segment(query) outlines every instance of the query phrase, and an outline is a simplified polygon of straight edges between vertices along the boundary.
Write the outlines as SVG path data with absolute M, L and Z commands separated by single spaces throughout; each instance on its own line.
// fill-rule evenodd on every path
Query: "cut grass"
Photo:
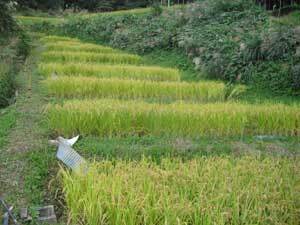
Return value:
M 234 103 L 196 104 L 173 103 L 168 105 L 162 104 L 151 104 L 139 101 L 122 101 L 106 99 L 102 100 L 86 100 L 82 101 L 78 100 L 67 101 L 63 106 L 59 105 L 50 105 L 47 110 L 48 120 L 49 127 L 57 133 L 65 136 L 79 133 L 83 135 L 108 136 L 148 135 L 184 137 L 215 136 L 221 136 L 268 135 L 299 136 L 300 132 L 299 123 L 300 114 L 299 105 L 289 106 L 280 104 L 274 105 L 269 104 L 261 105 L 250 105 Z
M 141 63 L 141 59 L 142 58 L 137 55 L 128 54 L 122 53 L 111 53 L 107 54 L 99 53 L 83 52 L 61 51 L 47 51 L 42 54 L 42 61 L 45 62 L 61 62 L 65 63 L 66 62 L 95 62 L 102 63 L 123 64 L 139 64 Z
M 62 171 L 65 198 L 69 211 L 70 220 L 72 224 L 98 225 L 103 224 L 123 224 L 130 225 L 143 224 L 156 225 L 175 224 L 181 225 L 188 224 L 201 224 L 205 225 L 220 224 L 243 224 L 247 225 L 258 224 L 287 224 L 294 225 L 298 224 L 299 218 L 297 201 L 299 184 L 299 163 L 298 159 L 270 158 L 262 159 L 254 157 L 235 158 L 231 157 L 203 157 L 184 162 L 172 159 L 163 159 L 159 165 L 145 159 L 139 162 L 118 161 L 104 161 L 92 164 L 86 174 L 72 174 L 66 171 Z
M 151 99 L 163 101 L 174 100 L 182 100 L 194 102 L 223 101 L 225 100 L 225 86 L 222 82 L 205 81 L 196 83 L 178 82 L 164 82 L 142 81 L 131 80 L 113 79 L 105 79 L 86 77 L 60 77 L 56 79 L 48 78 L 46 81 L 47 88 L 50 94 L 58 97 L 71 98 L 94 98 L 98 97 L 103 98 L 107 97 L 110 98 L 133 99 Z
M 72 41 L 73 44 L 68 44 L 68 42 L 64 41 L 60 42 L 46 44 L 46 47 L 48 51 L 60 51 L 79 52 L 85 52 L 104 53 L 117 53 L 118 51 L 118 50 L 108 47 L 99 45 L 91 44 L 78 43 L 74 44 Z
M 68 63 L 64 64 L 60 63 L 41 63 L 39 66 L 39 72 L 45 76 L 49 76 L 55 73 L 59 75 L 72 76 L 90 76 L 102 78 L 108 78 L 135 79 L 142 80 L 165 81 L 180 81 L 180 72 L 176 69 L 167 68 L 144 66 L 122 65 L 101 65 L 97 64 L 75 63 Z

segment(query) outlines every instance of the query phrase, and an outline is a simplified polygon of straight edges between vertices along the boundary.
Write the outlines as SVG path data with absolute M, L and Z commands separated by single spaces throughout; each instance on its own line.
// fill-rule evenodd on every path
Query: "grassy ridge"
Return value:
M 141 62 L 141 58 L 137 55 L 114 53 L 105 54 L 99 53 L 78 52 L 66 51 L 47 51 L 42 54 L 42 60 L 45 62 L 88 62 L 109 63 L 130 64 L 138 64 Z
M 296 225 L 299 217 L 295 200 L 299 181 L 299 161 L 286 159 L 274 158 L 260 159 L 253 157 L 232 158 L 228 157 L 205 157 L 186 162 L 165 159 L 158 165 L 147 160 L 136 162 L 116 161 L 112 162 L 106 161 L 92 164 L 87 174 L 71 174 L 65 171 L 62 173 L 66 200 L 70 213 L 70 218 L 73 224 L 97 225 L 102 224 L 125 224 L 129 225 L 144 224 L 154 225 L 175 224 L 181 225 L 188 224 L 206 225 L 219 224 L 285 224 Z
M 300 132 L 299 123 L 300 114 L 299 107 L 295 106 L 288 106 L 280 104 L 272 105 L 250 105 L 234 103 L 226 103 L 204 104 L 200 105 L 194 104 L 177 103 L 167 104 L 153 104 L 137 101 L 121 101 L 105 99 L 106 100 L 84 100 L 86 101 L 75 100 L 66 102 L 63 106 L 57 105 L 51 106 L 47 109 L 49 126 L 52 130 L 60 134 L 70 135 L 79 133 L 83 135 L 110 136 L 142 135 L 149 134 L 153 135 L 193 137 L 206 136 L 237 136 L 263 134 L 294 136 L 299 136 Z
M 220 82 L 213 82 L 211 81 L 195 83 L 179 82 L 164 82 L 142 81 L 133 80 L 111 79 L 105 79 L 86 77 L 60 77 L 56 79 L 48 78 L 45 83 L 50 94 L 58 97 L 73 98 L 80 98 L 84 97 L 95 98 L 113 98 L 136 99 L 146 99 L 169 100 L 181 100 L 199 102 L 224 101 L 225 97 L 225 85 Z
M 145 80 L 162 81 L 180 81 L 180 72 L 176 69 L 166 68 L 145 66 L 123 65 L 102 65 L 98 64 L 76 63 L 65 63 L 67 64 L 59 63 L 41 63 L 39 66 L 39 72 L 44 75 L 49 76 L 55 72 L 59 75 L 74 76 L 89 76 L 110 78 L 135 79 Z

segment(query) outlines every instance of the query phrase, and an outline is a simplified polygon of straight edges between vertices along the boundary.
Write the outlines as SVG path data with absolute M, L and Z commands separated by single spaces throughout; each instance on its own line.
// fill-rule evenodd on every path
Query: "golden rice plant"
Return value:
M 106 78 L 135 79 L 142 80 L 165 81 L 180 81 L 180 72 L 176 69 L 148 66 L 121 65 L 104 65 L 98 64 L 76 63 L 65 63 L 67 64 L 59 63 L 41 63 L 39 66 L 39 73 L 48 76 L 54 73 L 58 75 L 71 76 L 90 76 L 102 78 Z
M 139 99 L 152 99 L 165 101 L 166 100 L 181 100 L 198 102 L 217 101 L 224 101 L 225 95 L 225 85 L 220 82 L 207 81 L 190 83 L 186 82 L 166 82 L 144 81 L 130 80 L 87 77 L 60 77 L 56 79 L 48 78 L 45 83 L 50 94 L 58 97 L 71 98 L 93 98 L 97 97 L 104 98 Z
M 79 133 L 83 135 L 108 136 L 108 137 L 117 136 L 139 135 L 172 136 L 188 137 L 211 136 L 232 136 L 255 135 L 261 134 L 266 135 L 300 136 L 300 109 L 299 105 L 295 105 L 289 106 L 281 104 L 266 104 L 262 105 L 231 103 L 197 104 L 188 104 L 180 102 L 176 102 L 171 104 L 152 104 L 141 101 L 123 101 L 107 99 L 100 100 L 75 100 L 67 101 L 62 105 L 50 105 L 47 109 L 47 115 L 49 126 L 54 132 L 67 136 Z
M 91 62 L 106 63 L 110 63 L 115 64 L 113 63 L 122 64 L 139 64 L 141 63 L 141 59 L 142 58 L 137 55 L 121 53 L 106 53 L 108 54 L 101 53 L 83 52 L 61 51 L 47 51 L 42 54 L 42 58 L 43 62 L 59 62 L 63 63 L 70 62 Z
M 164 225 L 169 224 L 184 225 L 188 224 L 199 225 L 225 225 L 282 224 L 297 225 L 300 219 L 299 210 L 299 195 L 300 169 L 299 159 L 290 159 L 273 157 L 263 158 L 245 156 L 240 158 L 226 157 L 203 157 L 184 162 L 173 159 L 163 159 L 159 165 L 144 158 L 141 162 L 116 161 L 102 161 L 91 165 L 87 173 L 71 173 L 67 171 L 61 171 L 64 193 L 71 224 L 99 225 L 118 224 L 135 225 L 139 224 L 152 225 Z
M 71 45 L 70 42 L 62 41 L 60 42 L 46 44 L 46 47 L 48 51 L 60 51 L 79 52 L 85 52 L 104 53 L 116 53 L 119 51 L 118 50 L 108 47 L 99 45 L 82 43 L 71 42 Z

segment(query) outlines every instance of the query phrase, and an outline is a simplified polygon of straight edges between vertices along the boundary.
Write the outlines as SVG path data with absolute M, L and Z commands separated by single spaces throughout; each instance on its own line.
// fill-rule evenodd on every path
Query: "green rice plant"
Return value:
M 226 157 L 203 157 L 185 162 L 173 159 L 163 159 L 159 165 L 146 159 L 139 162 L 118 161 L 103 161 L 91 164 L 87 173 L 72 173 L 65 170 L 61 171 L 63 190 L 67 206 L 69 210 L 69 219 L 72 224 L 96 225 L 117 224 L 135 225 L 139 224 L 152 225 L 162 225 L 169 224 L 184 225 L 188 224 L 201 225 L 225 225 L 282 224 L 297 225 L 299 221 L 299 171 L 300 165 L 298 159 L 291 159 L 271 157 L 262 159 L 257 157 L 244 156 L 240 158 Z
M 60 77 L 56 79 L 50 78 L 46 79 L 46 85 L 50 94 L 60 97 L 71 98 L 78 98 L 82 97 L 89 98 L 93 98 L 98 97 L 103 98 L 107 97 L 110 98 L 133 99 L 152 99 L 164 101 L 173 100 L 182 100 L 196 102 L 219 101 L 224 101 L 225 95 L 225 86 L 222 82 L 205 81 L 196 83 L 196 82 L 191 83 L 185 82 L 161 82 L 115 79 L 84 77 Z
M 59 63 L 41 63 L 39 66 L 39 73 L 46 76 L 50 76 L 54 73 L 65 76 L 87 76 L 103 78 L 137 79 L 140 80 L 166 81 L 180 81 L 180 72 L 176 69 L 147 66 L 121 65 L 105 65 L 97 64 L 75 63 L 65 63 L 67 64 Z
M 89 44 L 73 42 L 72 41 L 70 45 L 70 42 L 64 41 L 60 42 L 59 40 L 59 42 L 46 44 L 46 47 L 48 51 L 55 51 L 59 52 L 60 51 L 79 52 L 85 52 L 104 53 L 116 53 L 120 51 L 113 49 L 109 47 L 98 45 L 93 44 Z
M 50 43 L 65 42 L 65 43 L 68 42 L 72 43 L 77 42 L 75 43 L 80 42 L 79 40 L 75 38 L 71 38 L 63 36 L 47 36 L 42 38 L 41 37 L 41 41 L 44 43 Z
M 121 53 L 111 53 L 107 54 L 99 53 L 83 52 L 61 51 L 47 51 L 42 54 L 42 58 L 43 62 L 63 62 L 61 63 L 70 62 L 89 62 L 106 63 L 110 63 L 115 64 L 113 63 L 124 64 L 140 64 L 142 58 L 137 55 Z
M 47 109 L 47 117 L 49 126 L 55 133 L 67 136 L 78 133 L 85 135 L 106 136 L 111 137 L 115 136 L 144 135 L 183 137 L 218 136 L 268 135 L 296 136 L 300 136 L 300 109 L 299 105 L 295 105 L 289 106 L 281 104 L 266 104 L 262 105 L 230 103 L 198 104 L 188 104 L 180 102 L 176 102 L 171 104 L 152 104 L 140 101 L 123 101 L 107 99 L 100 100 L 75 100 L 67 101 L 62 105 L 50 105 Z

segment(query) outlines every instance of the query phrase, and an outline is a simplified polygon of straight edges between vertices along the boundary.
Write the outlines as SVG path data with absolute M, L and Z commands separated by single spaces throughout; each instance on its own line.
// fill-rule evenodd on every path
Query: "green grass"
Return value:
M 180 81 L 180 74 L 177 69 L 165 68 L 150 66 L 119 65 L 108 65 L 92 64 L 77 62 L 79 63 L 65 63 L 67 64 L 59 63 L 43 63 L 39 64 L 39 71 L 41 75 L 49 76 L 56 72 L 57 75 L 72 76 L 90 76 L 102 78 L 114 78 L 129 79 L 147 80 L 160 81 Z
M 272 22 L 279 25 L 290 26 L 295 27 L 300 25 L 300 11 L 298 10 L 281 17 L 274 17 L 272 18 Z
M 278 104 L 252 105 L 233 103 L 197 104 L 174 103 L 170 104 L 151 104 L 139 101 L 122 101 L 105 99 L 103 100 L 86 100 L 82 101 L 78 100 L 67 101 L 63 106 L 59 105 L 49 106 L 47 110 L 47 115 L 49 127 L 57 134 L 66 135 L 78 134 L 87 135 L 106 136 L 110 137 L 115 136 L 144 135 L 185 137 L 216 136 L 222 137 L 224 136 L 265 135 L 299 136 L 299 122 L 300 114 L 299 105 L 289 106 Z
M 10 107 L 6 109 L 0 109 L 0 147 L 0 151 L 7 143 L 7 137 L 11 129 L 15 124 L 16 122 L 16 112 L 14 108 Z
M 64 63 L 69 62 L 93 62 L 102 63 L 123 64 L 140 64 L 141 60 L 140 56 L 130 54 L 120 53 L 111 53 L 107 54 L 99 53 L 81 52 L 63 51 L 47 51 L 42 54 L 42 61 L 45 62 L 60 62 Z
M 49 23 L 55 25 L 57 25 L 63 22 L 64 20 L 63 18 L 51 17 L 42 17 L 24 16 L 15 16 L 16 19 L 19 24 L 24 26 L 28 25 L 32 25 L 42 23 Z
M 89 136 L 85 136 L 76 143 L 75 148 L 82 156 L 88 159 L 105 160 L 110 160 L 114 161 L 115 159 L 130 160 L 140 160 L 144 157 L 150 158 L 155 161 L 158 162 L 167 157 L 188 160 L 204 156 L 209 157 L 214 156 L 218 156 L 222 157 L 228 155 L 237 157 L 249 155 L 258 155 L 267 157 L 274 156 L 285 156 L 300 155 L 300 141 L 299 137 L 272 137 L 268 139 L 262 140 L 257 137 L 231 138 L 210 137 L 192 138 L 172 138 L 149 136 L 134 136 L 122 137 L 102 138 Z
M 102 224 L 125 224 L 129 225 L 144 224 L 179 224 L 201 224 L 206 225 L 211 224 L 285 224 L 296 225 L 299 220 L 298 207 L 294 197 L 298 196 L 299 172 L 299 161 L 295 159 L 243 157 L 239 158 L 227 157 L 202 157 L 191 161 L 183 162 L 179 160 L 165 159 L 158 165 L 146 159 L 139 162 L 115 161 L 104 161 L 92 164 L 86 174 L 71 174 L 66 171 L 62 171 L 65 198 L 69 211 L 69 218 L 73 224 L 97 225 Z
M 193 102 L 200 102 L 225 101 L 225 85 L 220 82 L 213 82 L 211 81 L 194 83 L 180 82 L 164 82 L 142 81 L 133 80 L 111 79 L 105 79 L 86 77 L 60 77 L 56 79 L 48 78 L 46 81 L 47 90 L 52 96 L 68 98 L 105 98 L 136 99 L 150 99 L 162 101 L 177 100 L 183 100 Z

